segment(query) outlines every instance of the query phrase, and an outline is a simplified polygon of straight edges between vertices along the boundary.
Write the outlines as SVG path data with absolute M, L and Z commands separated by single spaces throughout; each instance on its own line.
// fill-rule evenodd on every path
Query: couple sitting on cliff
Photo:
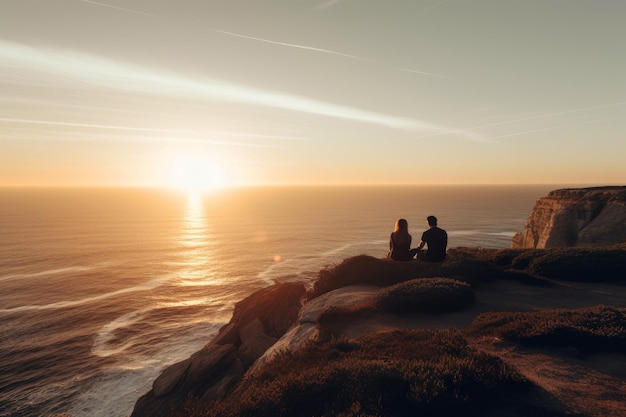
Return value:
M 409 261 L 415 258 L 422 261 L 431 262 L 443 262 L 446 256 L 447 238 L 447 232 L 437 226 L 437 217 L 428 215 L 427 220 L 430 229 L 423 232 L 419 246 L 414 249 L 410 249 L 412 238 L 408 231 L 408 222 L 404 219 L 398 219 L 396 223 L 394 232 L 391 233 L 388 257 L 394 260 L 401 261 Z M 426 244 L 427 250 L 421 250 Z

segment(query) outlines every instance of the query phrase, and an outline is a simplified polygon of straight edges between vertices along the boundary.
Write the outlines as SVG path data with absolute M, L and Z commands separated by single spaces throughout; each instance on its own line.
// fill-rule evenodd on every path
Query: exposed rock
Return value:
M 236 323 L 231 321 L 220 329 L 218 334 L 211 342 L 211 344 L 217 344 L 221 345 L 226 344 L 237 344 L 239 341 L 238 327 Z
M 301 310 L 298 321 L 300 323 L 306 322 L 311 323 L 317 323 L 319 316 L 328 309 L 332 307 L 340 306 L 347 308 L 365 303 L 374 299 L 379 288 L 371 285 L 350 285 L 325 294 L 306 303 Z
M 248 368 L 242 361 L 237 358 L 235 358 L 231 364 L 228 372 L 224 376 L 224 377 L 212 386 L 202 395 L 202 400 L 209 401 L 220 398 L 224 398 L 234 384 L 238 382 L 244 374 Z
M 178 407 L 189 395 L 200 396 L 212 386 L 219 383 L 235 358 L 236 348 L 232 343 L 225 345 L 209 345 L 185 360 L 168 367 L 153 383 L 153 389 L 139 399 L 131 416 L 167 416 L 173 407 Z
M 153 392 L 155 397 L 160 397 L 171 392 L 174 388 L 181 380 L 188 370 L 191 361 L 189 358 L 168 367 L 154 382 L 153 385 Z
M 511 248 L 544 248 L 600 246 L 618 244 L 626 242 L 626 186 L 618 187 L 602 187 L 556 190 L 539 199 L 526 223 L 524 231 L 515 235 L 512 241 Z
M 226 345 L 210 345 L 195 353 L 191 357 L 191 361 L 186 376 L 190 383 L 194 385 L 202 384 L 211 379 L 214 375 L 227 367 L 233 361 L 236 347 L 230 343 Z
M 299 349 L 305 344 L 311 341 L 317 340 L 319 336 L 318 325 L 318 317 L 327 310 L 339 306 L 346 308 L 366 303 L 374 300 L 379 289 L 378 287 L 369 285 L 353 285 L 337 289 L 322 295 L 308 302 L 302 306 L 296 325 L 289 330 L 281 339 L 270 347 L 255 363 L 253 368 L 256 368 L 271 360 L 279 352 Z
M 231 321 L 221 328 L 217 336 L 203 348 L 188 358 L 170 366 L 154 381 L 152 390 L 138 400 L 131 417 L 156 417 L 169 415 L 172 408 L 179 408 L 190 395 L 208 401 L 225 396 L 228 392 L 241 378 L 250 366 L 294 324 L 298 316 L 305 291 L 304 283 L 283 283 L 262 289 L 236 304 Z
M 301 299 L 304 295 L 305 291 L 304 284 L 300 283 L 283 283 L 262 289 L 236 304 L 231 321 L 240 328 L 245 324 L 257 319 L 261 321 L 267 334 L 274 337 L 281 337 L 291 326 L 297 319 L 301 305 Z
M 269 348 L 279 339 L 266 334 L 263 324 L 257 317 L 256 319 L 246 325 L 240 328 L 239 333 L 240 339 L 242 343 L 238 351 L 238 356 L 246 366 L 250 366 Z

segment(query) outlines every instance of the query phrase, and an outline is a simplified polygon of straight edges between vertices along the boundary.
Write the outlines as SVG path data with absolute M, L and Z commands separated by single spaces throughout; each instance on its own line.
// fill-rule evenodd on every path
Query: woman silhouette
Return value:
M 414 258 L 414 256 L 418 253 L 418 249 L 410 249 L 412 238 L 408 231 L 408 222 L 404 219 L 397 219 L 395 226 L 395 230 L 391 233 L 390 240 L 390 249 L 388 255 L 391 259 L 399 261 L 408 261 Z

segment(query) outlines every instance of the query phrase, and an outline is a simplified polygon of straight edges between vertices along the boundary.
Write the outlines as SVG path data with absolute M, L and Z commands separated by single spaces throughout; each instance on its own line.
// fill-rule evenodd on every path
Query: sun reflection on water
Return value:
M 187 206 L 183 223 L 179 243 L 183 249 L 181 252 L 179 279 L 178 285 L 183 286 L 194 286 L 211 285 L 216 284 L 213 275 L 212 267 L 215 263 L 212 246 L 216 243 L 212 240 L 212 232 L 204 211 L 203 196 L 201 193 L 191 193 L 188 195 Z
M 183 236 L 181 242 L 193 246 L 196 242 L 200 242 L 204 239 L 207 226 L 204 211 L 203 198 L 201 193 L 188 193 L 187 206 L 184 222 Z

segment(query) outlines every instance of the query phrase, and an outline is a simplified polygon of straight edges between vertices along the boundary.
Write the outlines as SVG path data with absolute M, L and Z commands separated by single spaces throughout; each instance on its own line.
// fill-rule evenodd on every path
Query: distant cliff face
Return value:
M 611 245 L 626 242 L 626 186 L 619 187 L 602 187 L 556 190 L 539 199 L 526 223 L 524 231 L 515 235 L 512 241 L 511 248 L 536 248 L 577 247 Z

